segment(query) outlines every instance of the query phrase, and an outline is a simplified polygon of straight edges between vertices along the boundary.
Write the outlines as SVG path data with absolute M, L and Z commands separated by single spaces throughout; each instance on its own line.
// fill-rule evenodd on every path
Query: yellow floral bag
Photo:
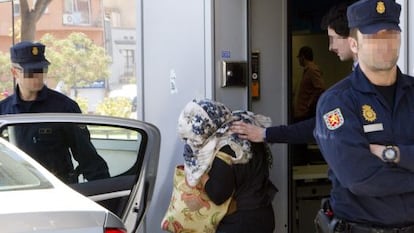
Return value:
M 235 202 L 232 202 L 232 196 L 222 204 L 218 206 L 211 201 L 205 191 L 201 184 L 194 187 L 189 186 L 186 182 L 185 174 L 183 165 L 178 165 L 175 169 L 172 195 L 168 209 L 161 223 L 161 229 L 174 233 L 214 233 L 218 225 L 224 216 L 229 212 L 235 212 Z M 215 155 L 222 159 L 227 163 L 231 163 L 228 159 L 224 160 L 221 156 Z M 222 152 L 218 152 L 217 154 L 222 154 Z

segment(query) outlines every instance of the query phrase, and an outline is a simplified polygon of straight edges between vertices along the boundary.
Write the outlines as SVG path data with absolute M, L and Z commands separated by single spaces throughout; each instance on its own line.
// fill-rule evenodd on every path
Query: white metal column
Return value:
M 400 25 L 402 31 L 401 34 L 401 43 L 400 54 L 398 62 L 398 65 L 403 73 L 409 73 L 410 68 L 409 67 L 409 39 L 408 41 L 410 31 L 409 28 L 409 23 L 410 21 L 408 20 L 410 15 L 409 12 L 410 11 L 409 6 L 409 1 L 407 0 L 396 0 L 397 3 L 401 4 L 402 10 L 401 8 Z
M 414 44 L 411 42 L 410 44 L 410 37 L 412 42 L 413 37 L 414 39 L 414 5 L 413 1 L 409 1 L 407 0 L 407 3 L 406 3 L 408 11 L 407 12 L 407 21 L 406 25 L 408 38 L 407 39 L 408 56 L 407 58 L 408 70 L 408 74 L 412 76 L 414 76 Z

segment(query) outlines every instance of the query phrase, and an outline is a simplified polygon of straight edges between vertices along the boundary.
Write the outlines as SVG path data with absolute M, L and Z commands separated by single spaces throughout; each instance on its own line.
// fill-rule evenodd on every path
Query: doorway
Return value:
M 287 1 L 288 13 L 288 41 L 289 45 L 288 60 L 288 88 L 289 124 L 297 122 L 297 116 L 303 116 L 299 113 L 302 113 L 300 101 L 303 97 L 298 96 L 307 85 L 302 84 L 302 80 L 306 81 L 306 75 L 303 76 L 304 69 L 311 65 L 304 65 L 302 60 L 303 54 L 298 52 L 305 46 L 313 57 L 313 65 L 315 69 L 320 71 L 320 76 L 312 78 L 321 78 L 324 84 L 324 89 L 327 89 L 341 79 L 347 76 L 351 71 L 352 61 L 342 62 L 335 53 L 329 51 L 329 39 L 326 31 L 321 28 L 322 19 L 332 6 L 344 2 L 348 0 L 319 0 L 315 1 L 299 0 L 291 0 Z M 290 181 L 289 209 L 290 211 L 289 232 L 296 233 L 305 233 L 314 228 L 313 220 L 320 206 L 320 200 L 325 197 L 328 197 L 330 192 L 330 183 L 327 177 L 327 171 L 328 167 L 323 158 L 315 141 L 311 143 L 295 144 L 289 144 L 288 149 L 288 169 L 292 171 Z M 314 117 L 315 109 L 311 109 L 312 114 L 307 116 L 308 119 Z

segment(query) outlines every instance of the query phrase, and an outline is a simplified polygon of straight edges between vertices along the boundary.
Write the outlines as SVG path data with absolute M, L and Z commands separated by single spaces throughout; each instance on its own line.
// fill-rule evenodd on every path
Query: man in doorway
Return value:
M 348 26 L 348 22 L 346 13 L 347 11 L 347 7 L 357 0 L 352 0 L 350 1 L 341 3 L 330 8 L 328 12 L 322 19 L 321 24 L 321 28 L 328 31 L 327 32 L 329 39 L 329 51 L 336 53 L 338 57 L 341 61 L 348 61 L 352 59 L 354 63 L 353 68 L 357 65 L 357 55 L 350 48 L 348 40 L 349 35 L 350 31 Z
M 297 56 L 300 66 L 303 67 L 303 71 L 298 90 L 294 107 L 294 121 L 296 122 L 312 118 L 315 116 L 316 106 L 317 101 L 322 92 L 325 90 L 325 86 L 321 71 L 314 61 L 314 56 L 312 48 L 308 46 L 301 47 Z
M 234 122 L 232 128 L 232 132 L 239 134 L 239 137 L 255 142 L 260 142 L 265 141 L 271 143 L 288 143 L 293 144 L 314 143 L 315 141 L 313 134 L 313 131 L 315 127 L 315 117 L 307 120 L 302 121 L 289 125 L 282 125 L 263 128 L 253 125 L 240 122 Z M 341 61 L 347 61 L 352 59 L 354 62 L 354 68 L 357 63 L 357 56 L 350 48 L 348 41 L 350 31 L 348 25 L 347 15 L 346 14 L 348 6 L 357 0 L 352 0 L 350 1 L 333 6 L 322 19 L 321 27 L 328 30 L 329 42 L 329 50 L 337 54 Z

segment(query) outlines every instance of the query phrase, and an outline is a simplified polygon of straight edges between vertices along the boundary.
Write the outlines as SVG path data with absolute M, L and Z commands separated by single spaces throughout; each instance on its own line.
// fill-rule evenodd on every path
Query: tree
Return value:
M 14 27 L 14 31 L 13 28 L 10 28 L 9 31 L 9 35 L 12 39 L 14 35 L 14 42 L 19 41 L 21 41 L 21 19 L 19 18 L 16 22 L 15 20 Z
M 46 34 L 39 40 L 46 45 L 46 56 L 51 62 L 48 76 L 54 78 L 58 81 L 63 81 L 66 87 L 73 88 L 75 89 L 75 97 L 77 97 L 76 89 L 80 87 L 86 87 L 98 80 L 106 80 L 109 76 L 109 67 L 111 59 L 105 52 L 104 48 L 97 45 L 83 33 L 78 32 L 74 33 L 71 33 L 66 39 L 58 40 L 51 34 Z
M 28 2 L 28 0 L 19 0 L 20 4 L 21 26 L 21 31 L 20 29 L 21 34 L 20 36 L 22 41 L 34 41 L 35 37 L 36 27 L 36 25 L 38 21 L 49 4 L 52 0 L 39 0 L 35 1 L 35 3 L 34 8 L 30 8 Z
M 13 91 L 13 80 L 10 69 L 11 67 L 10 58 L 10 56 L 7 52 L 7 54 L 0 52 L 0 100 L 4 97 L 3 93 L 5 92 L 12 93 Z
M 75 100 L 78 104 L 80 108 L 82 113 L 87 114 L 88 112 L 88 99 L 84 97 L 77 97 Z
M 126 97 L 115 97 L 111 98 L 106 98 L 99 104 L 98 105 L 96 109 L 96 113 L 100 115 L 104 115 L 113 116 L 117 117 L 130 118 L 131 112 L 131 107 L 132 107 L 130 99 Z

